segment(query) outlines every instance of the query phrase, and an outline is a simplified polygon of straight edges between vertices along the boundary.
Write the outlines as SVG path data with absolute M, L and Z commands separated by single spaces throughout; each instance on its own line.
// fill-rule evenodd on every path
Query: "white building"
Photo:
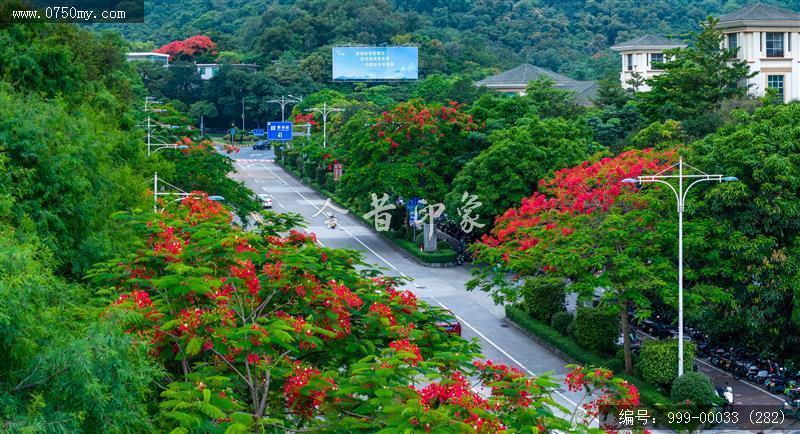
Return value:
M 661 72 L 661 67 L 665 60 L 663 50 L 686 47 L 686 44 L 665 38 L 661 36 L 648 34 L 631 40 L 620 43 L 611 47 L 611 49 L 622 54 L 622 69 L 620 77 L 622 86 L 627 89 L 634 87 L 634 82 L 650 79 Z M 633 90 L 642 91 L 647 91 L 651 88 L 643 82 Z
M 734 12 L 719 17 L 719 27 L 725 34 L 723 47 L 737 49 L 737 58 L 746 62 L 757 74 L 748 80 L 751 93 L 762 96 L 767 88 L 775 88 L 783 97 L 785 102 L 800 99 L 800 32 L 800 14 L 772 6 L 761 4 L 752 4 Z
M 721 49 L 737 49 L 736 59 L 745 61 L 756 75 L 748 80 L 750 92 L 755 95 L 763 95 L 766 88 L 775 88 L 786 102 L 800 99 L 800 14 L 773 6 L 756 3 L 719 17 L 718 28 L 725 34 Z M 657 66 L 664 61 L 663 50 L 671 48 L 685 47 L 685 44 L 654 35 L 647 35 L 615 45 L 611 49 L 622 54 L 621 84 L 626 88 L 632 88 L 631 79 L 638 75 L 645 80 L 661 73 Z M 636 90 L 649 91 L 649 86 L 644 84 Z
M 221 66 L 236 68 L 252 71 L 259 70 L 260 66 L 256 64 L 246 64 L 242 63 L 238 64 L 219 64 L 215 63 L 205 64 L 196 63 L 195 65 L 197 72 L 202 80 L 209 80 L 217 75 Z
M 214 77 L 218 73 L 220 64 L 213 63 L 215 64 L 195 64 L 197 71 L 200 76 L 201 80 L 208 80 Z
M 152 52 L 128 52 L 126 55 L 128 61 L 149 61 L 164 64 L 166 67 L 169 63 L 169 55 L 160 53 Z

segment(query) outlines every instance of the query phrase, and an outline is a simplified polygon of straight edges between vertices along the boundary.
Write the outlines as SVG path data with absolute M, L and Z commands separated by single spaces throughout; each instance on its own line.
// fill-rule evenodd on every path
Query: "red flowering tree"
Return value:
M 216 44 L 209 37 L 201 35 L 196 35 L 184 40 L 175 40 L 155 50 L 155 52 L 169 55 L 171 60 L 192 60 L 206 54 L 217 55 Z
M 506 271 L 514 272 L 514 280 L 547 277 L 561 277 L 570 281 L 569 290 L 587 298 L 594 296 L 598 288 L 603 288 L 605 301 L 619 311 L 624 339 L 626 372 L 632 373 L 627 306 L 634 304 L 639 314 L 646 315 L 650 306 L 648 293 L 660 294 L 667 286 L 665 278 L 674 268 L 670 255 L 664 255 L 662 251 L 666 239 L 673 239 L 672 219 L 664 219 L 661 214 L 671 198 L 662 195 L 657 187 L 642 191 L 634 185 L 620 183 L 623 179 L 664 170 L 674 158 L 674 152 L 647 149 L 625 152 L 613 158 L 605 158 L 558 171 L 550 178 L 542 179 L 539 184 L 541 191 L 522 201 L 520 208 L 509 210 L 497 218 L 494 229 L 472 247 L 477 260 L 495 266 L 482 270 L 469 284 L 470 289 L 477 287 L 491 292 L 498 302 L 518 302 L 520 286 L 506 280 Z
M 336 156 L 341 158 L 346 169 L 340 185 L 337 189 L 343 196 L 368 202 L 371 193 L 405 197 L 420 196 L 432 203 L 443 200 L 453 180 L 469 156 L 473 156 L 486 146 L 479 135 L 471 134 L 483 127 L 465 112 L 462 105 L 455 102 L 446 105 L 426 104 L 420 99 L 402 103 L 372 120 L 355 117 L 343 129 L 340 139 L 342 152 Z M 368 131 L 364 131 L 365 120 L 368 124 Z
M 159 407 L 161 428 L 189 432 L 247 432 L 309 430 L 332 432 L 424 431 L 431 432 L 455 431 L 493 433 L 524 429 L 586 431 L 586 425 L 557 416 L 570 410 L 560 407 L 550 396 L 557 384 L 546 376 L 531 378 L 508 366 L 472 361 L 479 355 L 477 346 L 434 325 L 443 315 L 398 286 L 399 282 L 383 277 L 366 277 L 354 268 L 361 263 L 357 253 L 318 247 L 313 236 L 290 230 L 295 217 L 268 213 L 260 233 L 247 233 L 230 225 L 231 216 L 221 205 L 198 193 L 156 215 L 120 215 L 120 223 L 129 225 L 142 239 L 135 254 L 96 267 L 90 277 L 106 288 L 111 300 L 108 313 L 124 322 L 128 331 L 149 344 L 152 357 L 160 360 L 168 374 Z M 639 399 L 635 390 L 601 370 L 594 381 L 580 380 L 587 394 L 617 404 Z

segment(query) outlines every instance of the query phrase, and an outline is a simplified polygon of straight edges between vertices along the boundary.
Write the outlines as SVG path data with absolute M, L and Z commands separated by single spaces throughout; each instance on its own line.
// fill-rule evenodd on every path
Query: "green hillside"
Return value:
M 422 74 L 461 72 L 479 66 L 506 67 L 524 60 L 581 79 L 598 79 L 616 67 L 617 59 L 608 48 L 615 43 L 645 33 L 680 35 L 696 28 L 696 23 L 707 16 L 728 12 L 749 2 L 742 0 L 528 0 L 518 1 L 496 0 L 298 0 L 239 0 L 225 1 L 177 0 L 146 0 L 146 23 L 115 26 L 127 38 L 160 46 L 172 40 L 205 33 L 217 42 L 222 50 L 246 53 L 247 59 L 265 64 L 287 54 L 303 60 L 316 53 L 326 56 L 330 45 L 340 43 L 380 44 L 389 43 L 415 43 L 422 47 Z M 796 10 L 800 4 L 798 0 L 772 1 L 765 2 Z

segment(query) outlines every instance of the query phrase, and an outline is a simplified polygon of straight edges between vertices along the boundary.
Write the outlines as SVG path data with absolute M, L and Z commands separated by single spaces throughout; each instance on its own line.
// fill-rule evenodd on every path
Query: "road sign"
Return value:
M 340 181 L 342 174 L 342 164 L 338 162 L 337 162 L 333 164 L 333 177 L 334 181 Z
M 265 133 L 265 130 L 263 129 L 254 129 L 253 131 L 253 135 L 257 137 L 263 137 Z
M 406 206 L 407 206 L 409 225 L 413 226 L 417 223 L 418 217 L 418 207 L 420 203 L 420 198 L 414 197 L 407 201 Z
M 236 134 L 236 128 L 231 128 L 229 131 L 229 132 L 231 136 L 235 136 Z
M 293 130 L 292 122 L 269 122 L 267 126 L 267 139 L 277 141 L 287 141 L 292 140 L 292 136 Z

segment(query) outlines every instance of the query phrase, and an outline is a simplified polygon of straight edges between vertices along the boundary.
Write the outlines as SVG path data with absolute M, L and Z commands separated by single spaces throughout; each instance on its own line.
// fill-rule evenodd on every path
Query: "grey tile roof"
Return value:
M 719 17 L 720 23 L 733 21 L 754 20 L 764 21 L 775 20 L 800 20 L 800 14 L 795 12 L 773 6 L 760 3 L 754 3 L 732 12 Z
M 615 44 L 611 49 L 619 49 L 625 47 L 669 47 L 686 46 L 686 44 L 681 41 L 670 39 L 659 35 L 648 34 L 626 41 Z
M 597 95 L 598 86 L 596 81 L 567 81 L 569 82 L 557 83 L 555 87 L 574 92 L 574 101 L 581 105 L 592 105 Z
M 542 78 L 548 78 L 556 83 L 568 81 L 573 81 L 570 78 L 547 69 L 539 67 L 526 63 L 517 67 L 486 78 L 475 83 L 476 86 L 486 86 L 490 87 L 497 86 L 509 86 L 518 85 L 525 86 L 530 82 Z

